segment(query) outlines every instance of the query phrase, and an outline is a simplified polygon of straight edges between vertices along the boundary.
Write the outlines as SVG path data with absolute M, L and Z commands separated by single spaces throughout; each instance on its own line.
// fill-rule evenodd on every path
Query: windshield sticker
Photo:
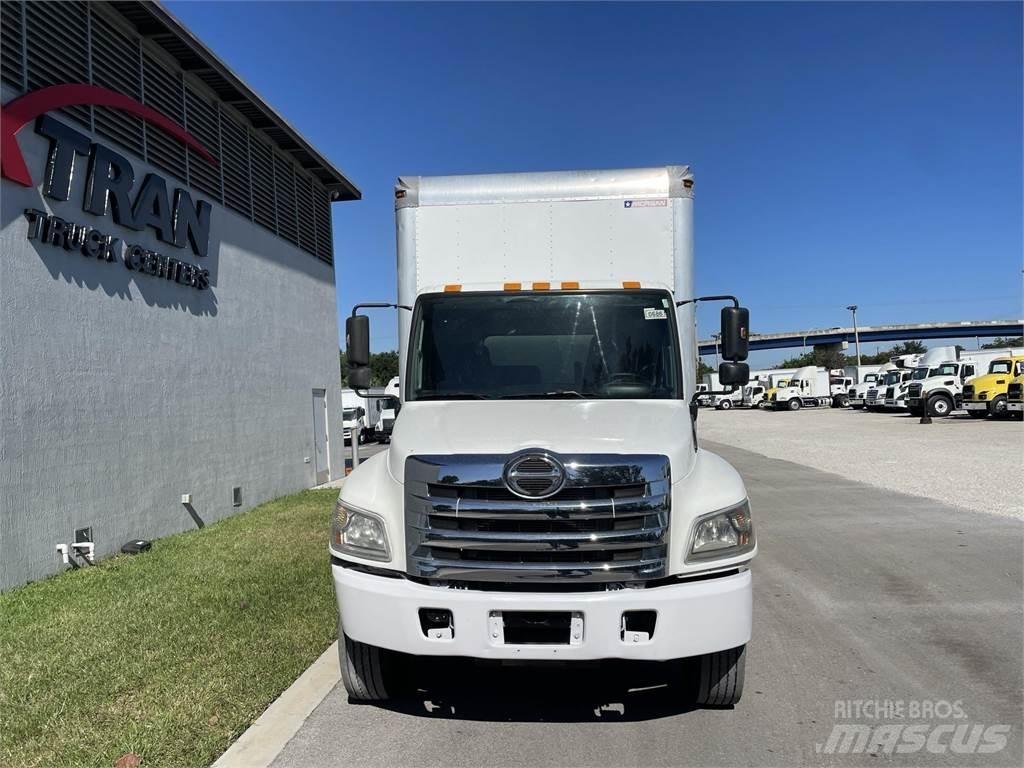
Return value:
M 644 308 L 644 314 L 645 320 L 663 320 L 667 318 L 665 310 L 656 308 Z
M 668 309 L 670 307 L 670 303 L 668 299 L 663 298 L 662 300 L 662 304 L 664 308 Z

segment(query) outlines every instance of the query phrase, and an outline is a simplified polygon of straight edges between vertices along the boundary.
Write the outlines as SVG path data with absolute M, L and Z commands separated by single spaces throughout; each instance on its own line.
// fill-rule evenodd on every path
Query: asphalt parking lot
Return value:
M 975 421 L 962 412 L 947 418 L 934 418 L 929 426 L 920 424 L 919 419 L 905 413 L 826 408 L 806 409 L 797 412 L 754 409 L 717 410 L 705 408 L 698 413 L 698 434 L 702 440 L 715 441 L 811 467 L 882 488 L 920 496 L 967 509 L 1017 517 L 1024 515 L 1024 422 L 988 419 Z
M 735 709 L 693 710 L 670 684 L 680 670 L 674 665 L 607 664 L 590 667 L 479 667 L 464 661 L 421 664 L 416 674 L 417 695 L 386 707 L 350 704 L 339 682 L 277 757 L 274 766 L 493 766 L 856 765 L 878 764 L 1019 766 L 1022 761 L 1022 524 L 1012 517 L 981 513 L 853 480 L 841 475 L 711 441 L 709 424 L 729 425 L 733 418 L 769 423 L 793 414 L 701 414 L 705 446 L 722 454 L 740 470 L 748 484 L 761 552 L 754 564 L 754 638 L 749 646 L 745 697 Z M 950 735 L 957 726 L 1008 733 L 1003 748 L 982 754 L 977 739 L 953 750 Z M 911 724 L 938 735 L 934 752 L 924 742 L 898 750 L 883 738 Z M 867 744 L 835 742 L 835 732 L 851 725 L 870 729 Z M 869 419 L 873 414 L 794 414 L 800 419 Z M 874 716 L 856 715 L 856 706 L 878 701 Z M 1000 423 L 987 435 L 1016 434 Z M 963 436 L 990 425 L 968 424 Z M 934 435 L 954 427 L 939 425 Z M 896 422 L 885 432 L 899 433 Z

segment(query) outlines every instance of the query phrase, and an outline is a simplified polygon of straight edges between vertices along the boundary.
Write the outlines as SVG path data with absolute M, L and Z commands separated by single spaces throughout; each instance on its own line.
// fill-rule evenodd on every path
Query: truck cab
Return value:
M 907 389 L 907 402 L 911 415 L 921 416 L 926 406 L 931 416 L 943 417 L 962 407 L 963 384 L 968 379 L 976 375 L 977 367 L 973 360 L 944 361 L 938 365 L 922 366 L 915 368 Z
M 706 706 L 739 702 L 752 619 L 751 562 L 757 551 L 746 488 L 736 470 L 697 443 L 696 341 L 692 265 L 692 176 L 684 166 L 616 171 L 401 178 L 396 188 L 401 406 L 388 449 L 367 459 L 349 475 L 338 497 L 328 546 L 339 613 L 339 650 L 343 683 L 352 700 L 385 700 L 402 689 L 404 666 L 423 656 L 460 656 L 485 661 L 518 663 L 693 659 L 693 674 L 681 671 L 672 680 Z M 745 308 L 723 309 L 721 384 L 728 387 L 747 384 Z M 369 316 L 355 311 L 345 324 L 350 383 L 369 383 Z
M 853 385 L 848 391 L 848 404 L 855 409 L 864 409 L 868 390 L 874 386 L 879 379 L 884 373 L 874 372 L 865 374 L 862 382 Z
M 1008 390 L 1011 379 L 1024 375 L 1024 356 L 1008 355 L 994 359 L 990 362 L 986 373 L 976 376 L 968 381 L 963 388 L 963 406 L 972 418 L 984 418 L 990 415 L 996 418 L 1004 418 L 1007 412 Z
M 778 410 L 786 410 L 795 411 L 805 407 L 816 407 L 827 406 L 832 403 L 832 396 L 830 390 L 829 375 L 825 369 L 807 365 L 794 373 L 785 387 L 780 387 L 774 395 L 774 407 Z
M 886 406 L 886 398 L 902 384 L 908 381 L 913 372 L 893 366 L 890 370 L 886 371 L 884 377 L 869 388 L 866 395 L 865 408 L 871 410 L 883 410 Z

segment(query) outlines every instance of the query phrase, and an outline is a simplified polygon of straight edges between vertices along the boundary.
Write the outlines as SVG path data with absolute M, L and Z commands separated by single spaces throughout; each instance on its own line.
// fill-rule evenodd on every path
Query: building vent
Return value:
M 22 41 L 24 17 L 24 11 L 22 3 L 16 2 L 5 2 L 0 5 L 0 78 L 6 83 L 20 90 L 24 87 L 24 71 L 22 59 Z
M 92 83 L 124 94 L 136 100 L 142 100 L 142 65 L 140 59 L 141 52 L 138 39 L 129 37 L 100 16 L 94 13 L 91 20 L 92 28 L 91 50 L 92 60 Z M 95 128 L 100 135 L 118 142 L 139 156 L 144 158 L 143 129 L 143 120 L 123 112 L 103 107 L 96 107 L 94 112 Z
M 248 134 L 245 128 L 222 111 L 220 118 L 222 163 L 222 172 L 224 184 L 224 201 L 226 205 L 251 219 L 253 215 L 251 185 L 249 167 L 249 157 Z
M 220 177 L 220 148 L 218 111 L 212 104 L 190 87 L 185 87 L 185 100 L 186 112 L 185 127 L 211 154 L 218 161 L 218 165 L 213 165 L 192 150 L 188 148 L 188 184 L 218 201 L 222 201 Z
M 27 86 L 30 91 L 58 84 L 89 82 L 88 38 L 89 22 L 88 5 L 83 2 L 32 2 L 24 6 L 26 17 Z M 60 111 L 91 130 L 91 112 L 88 106 L 71 106 Z
M 272 149 L 254 136 L 250 135 L 250 164 L 253 180 L 252 190 L 253 204 L 253 214 L 255 222 L 277 233 L 274 185 L 274 159 Z
M 164 68 L 149 53 L 143 53 L 143 103 L 161 113 L 180 125 L 184 125 L 184 109 L 183 86 L 180 74 L 172 74 Z M 185 147 L 155 126 L 145 124 L 146 158 L 151 164 L 185 181 Z
M 279 235 L 292 243 L 298 244 L 298 232 L 295 199 L 294 172 L 293 165 L 284 157 L 275 151 L 274 156 L 275 205 Z
M 322 260 L 330 264 L 333 263 L 333 243 L 330 194 L 318 184 L 314 183 L 314 203 L 317 243 L 317 256 Z
M 295 185 L 298 221 L 298 241 L 300 248 L 312 254 L 316 255 L 316 231 L 312 179 L 304 175 L 296 174 L 295 179 Z

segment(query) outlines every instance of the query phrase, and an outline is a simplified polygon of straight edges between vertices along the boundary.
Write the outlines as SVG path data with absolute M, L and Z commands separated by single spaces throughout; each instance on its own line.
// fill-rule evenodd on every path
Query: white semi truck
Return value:
M 868 392 L 872 387 L 876 387 L 887 371 L 897 367 L 891 363 L 887 363 L 880 366 L 858 366 L 864 370 L 858 371 L 854 384 L 848 391 L 848 404 L 855 409 L 864 409 Z
M 912 374 L 913 365 L 909 368 L 898 367 L 896 362 L 890 364 L 892 367 L 885 370 L 884 375 L 869 387 L 865 399 L 865 408 L 869 410 L 883 410 L 885 406 L 885 400 L 890 387 L 894 388 L 908 382 Z
M 1006 350 L 990 350 L 958 351 L 956 347 L 943 347 L 933 356 L 931 350 L 919 360 L 907 385 L 907 405 L 912 415 L 921 416 L 926 405 L 931 416 L 944 417 L 962 406 L 963 386 L 966 380 L 986 371 L 987 363 Z
M 388 450 L 366 459 L 348 478 L 339 496 L 331 530 L 330 555 L 340 617 L 339 647 L 344 684 L 352 699 L 381 700 L 395 694 L 402 684 L 401 666 L 421 656 L 459 656 L 498 661 L 695 660 L 678 668 L 678 684 L 692 686 L 699 704 L 734 704 L 742 693 L 746 646 L 751 636 L 751 563 L 756 547 L 746 489 L 735 469 L 696 443 L 696 341 L 693 284 L 692 176 L 685 166 L 637 170 L 400 178 L 396 190 L 401 407 Z M 726 387 L 746 384 L 746 309 L 723 308 L 721 381 Z M 369 358 L 369 318 L 355 311 L 345 324 L 351 381 L 355 387 Z

